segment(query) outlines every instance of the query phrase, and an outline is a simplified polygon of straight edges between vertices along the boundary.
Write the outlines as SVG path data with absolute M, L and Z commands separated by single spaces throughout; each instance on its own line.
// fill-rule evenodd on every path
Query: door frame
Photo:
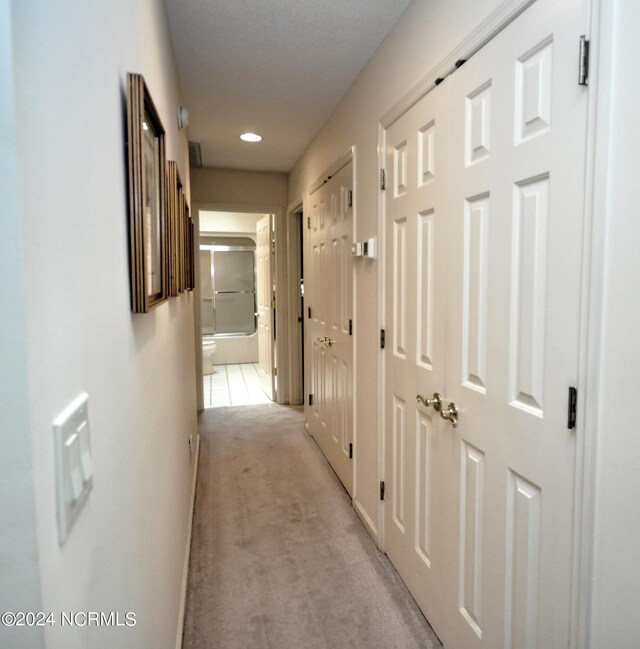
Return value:
M 288 392 L 290 405 L 303 405 L 305 397 L 303 385 L 306 385 L 306 379 L 303 375 L 304 360 L 303 333 L 305 326 L 305 319 L 300 307 L 300 288 L 299 281 L 304 261 L 301 239 L 304 235 L 304 225 L 300 220 L 300 214 L 304 215 L 303 202 L 302 198 L 289 204 L 287 208 L 286 225 L 286 272 L 288 311 L 287 323 L 288 331 L 287 339 L 288 353 Z M 302 323 L 298 322 L 298 317 L 302 317 Z
M 200 234 L 200 211 L 236 212 L 254 214 L 272 214 L 274 221 L 274 233 L 276 244 L 273 279 L 276 287 L 276 295 L 286 295 L 285 285 L 281 278 L 285 262 L 278 260 L 282 254 L 279 243 L 283 235 L 282 220 L 282 208 L 275 206 L 217 203 L 194 202 L 192 206 L 192 217 L 194 221 L 194 230 L 197 234 L 197 241 L 194 241 L 194 246 L 198 245 Z M 283 301 L 285 309 L 276 309 L 276 324 L 277 330 L 283 333 L 275 339 L 274 350 L 274 364 L 283 375 L 278 377 L 277 387 L 274 387 L 274 403 L 282 403 L 288 390 L 284 389 L 287 384 L 287 367 L 284 361 L 287 357 L 286 351 L 286 332 L 284 328 L 286 313 L 286 300 Z M 202 327 L 201 304 L 201 288 L 198 281 L 194 289 L 194 344 L 197 396 L 197 412 L 204 410 L 204 382 L 202 362 L 201 331 Z M 195 267 L 195 276 L 199 278 L 200 268 L 199 255 L 194 255 Z M 279 368 L 282 359 L 282 370 Z
M 258 336 L 258 372 L 262 389 L 273 402 L 277 393 L 277 368 L 275 355 L 276 315 L 274 300 L 275 300 L 274 282 L 275 268 L 275 245 L 274 214 L 266 214 L 256 224 L 256 311 L 258 315 L 256 322 L 256 332 Z M 266 220 L 266 228 L 268 236 L 266 244 L 268 264 L 268 286 L 263 284 L 265 277 L 260 272 L 264 250 L 264 242 L 261 242 L 261 224 Z M 269 322 L 268 329 L 268 343 L 261 343 L 263 318 Z M 269 361 L 266 373 L 263 368 L 263 363 L 266 354 Z
M 606 223 L 595 214 L 606 214 L 607 184 L 597 178 L 607 179 L 608 168 L 606 155 L 596 156 L 596 151 L 605 151 L 608 108 L 605 83 L 600 86 L 599 77 L 606 79 L 606 73 L 611 64 L 611 53 L 601 46 L 601 41 L 611 39 L 612 26 L 605 9 L 602 0 L 587 0 L 589 7 L 588 39 L 590 43 L 590 65 L 588 82 L 585 177 L 583 255 L 581 289 L 582 306 L 580 324 L 575 472 L 575 493 L 574 518 L 571 611 L 571 648 L 591 647 L 588 622 L 591 612 L 595 517 L 596 510 L 595 499 L 597 472 L 598 415 L 602 407 L 598 379 L 601 362 L 601 312 L 604 302 L 602 286 L 606 232 Z M 386 130 L 398 119 L 436 86 L 439 81 L 455 71 L 457 61 L 468 59 L 537 0 L 507 0 L 463 41 L 455 46 L 449 55 L 433 68 L 381 117 L 378 126 L 378 169 L 386 170 Z M 386 257 L 385 225 L 386 215 L 385 192 L 380 184 L 378 190 L 379 290 L 380 296 L 379 328 L 384 330 L 388 309 L 385 303 Z M 385 480 L 385 352 L 380 351 L 378 367 L 378 452 L 379 481 Z M 376 542 L 381 551 L 385 550 L 385 503 L 379 500 Z M 580 34 L 576 34 L 576 77 L 578 42 Z

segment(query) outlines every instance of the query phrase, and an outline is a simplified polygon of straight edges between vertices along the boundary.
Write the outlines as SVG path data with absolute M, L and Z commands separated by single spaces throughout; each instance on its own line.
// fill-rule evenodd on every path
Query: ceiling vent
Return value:
M 198 168 L 202 167 L 202 162 L 201 147 L 200 143 L 189 141 L 189 163 L 191 168 Z

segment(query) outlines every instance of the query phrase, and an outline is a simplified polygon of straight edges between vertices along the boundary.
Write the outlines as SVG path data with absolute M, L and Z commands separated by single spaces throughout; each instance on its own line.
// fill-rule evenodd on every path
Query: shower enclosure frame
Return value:
M 257 332 L 257 269 L 256 246 L 229 245 L 221 244 L 199 244 L 199 251 L 210 251 L 210 261 L 212 292 L 210 299 L 201 292 L 200 299 L 202 305 L 205 300 L 211 299 L 212 303 L 213 324 L 211 333 L 205 332 L 201 326 L 202 336 L 220 338 L 231 337 L 254 336 Z M 253 254 L 252 275 L 253 291 L 220 291 L 216 289 L 214 266 L 214 252 L 250 252 Z M 217 312 L 216 307 L 216 295 L 228 295 L 231 294 L 253 294 L 253 331 L 221 332 L 216 332 L 216 325 Z

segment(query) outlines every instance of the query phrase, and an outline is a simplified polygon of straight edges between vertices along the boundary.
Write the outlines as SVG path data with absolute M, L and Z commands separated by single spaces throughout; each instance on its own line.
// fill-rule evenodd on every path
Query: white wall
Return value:
M 292 171 L 289 180 L 289 204 L 299 203 L 308 187 L 352 145 L 356 146 L 355 204 L 356 240 L 363 240 L 378 234 L 378 125 L 383 115 L 435 67 L 489 15 L 502 4 L 502 0 L 483 0 L 475 2 L 464 0 L 414 0 L 389 34 Z M 383 326 L 378 317 L 379 302 L 378 263 L 356 263 L 356 307 L 354 321 L 356 341 L 356 402 L 355 406 L 356 456 L 355 497 L 357 506 L 369 521 L 373 535 L 377 534 L 378 508 L 378 411 L 370 406 L 378 400 L 379 327 Z
M 130 314 L 127 230 L 127 188 L 125 138 L 125 102 L 126 72 L 143 73 L 167 133 L 167 157 L 177 161 L 183 181 L 188 178 L 186 134 L 177 131 L 178 88 L 163 0 L 113 0 L 109 2 L 16 0 L 12 3 L 16 78 L 19 208 L 22 221 L 22 254 L 29 407 L 42 605 L 44 611 L 134 611 L 138 621 L 134 628 L 62 628 L 60 624 L 44 629 L 47 648 L 175 647 L 187 533 L 192 469 L 187 440 L 196 428 L 196 410 L 192 295 L 184 294 L 143 315 Z M 88 392 L 94 467 L 94 489 L 63 547 L 58 545 L 54 490 L 55 481 L 51 425 L 55 416 L 82 391 Z
M 596 245 L 604 245 L 603 301 L 601 308 L 602 343 L 600 373 L 593 378 L 599 384 L 597 464 L 596 519 L 593 588 L 593 606 L 589 621 L 592 634 L 590 649 L 609 647 L 632 649 L 640 644 L 640 618 L 636 609 L 640 596 L 640 562 L 637 555 L 640 542 L 640 430 L 636 405 L 640 388 L 640 285 L 638 267 L 638 242 L 640 238 L 640 167 L 638 163 L 640 96 L 637 81 L 640 77 L 640 58 L 637 54 L 637 28 L 640 23 L 640 6 L 636 0 L 605 1 L 601 21 L 603 29 L 599 135 L 596 157 L 598 192 L 595 217 L 597 230 L 604 229 L 605 241 L 597 240 Z M 601 283 L 597 275 L 593 282 Z
M 32 456 L 29 421 L 22 259 L 22 229 L 18 199 L 15 190 L 17 182 L 17 154 L 15 121 L 10 0 L 0 0 L 0 219 L 3 225 L 0 240 L 0 294 L 2 298 L 2 315 L 0 319 L 0 440 L 1 447 L 0 456 L 0 612 L 41 610 L 41 605 L 35 523 L 35 505 L 32 470 Z M 0 645 L 17 649 L 43 647 L 44 637 L 41 630 L 25 633 L 0 626 Z

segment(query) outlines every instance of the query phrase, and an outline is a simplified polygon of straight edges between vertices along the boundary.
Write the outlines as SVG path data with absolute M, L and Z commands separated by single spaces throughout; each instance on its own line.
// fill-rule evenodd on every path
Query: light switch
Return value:
M 84 421 L 78 428 L 77 431 L 79 438 L 80 458 L 83 480 L 87 481 L 92 478 L 92 467 L 91 452 L 89 436 L 89 429 L 88 422 Z
M 88 395 L 84 393 L 77 398 L 55 418 L 53 424 L 56 470 L 57 513 L 59 541 L 63 543 L 86 501 L 92 488 L 92 466 L 88 411 Z
M 65 463 L 68 468 L 67 493 L 67 502 L 74 503 L 81 496 L 84 482 L 81 471 L 80 460 L 79 437 L 76 432 L 65 441 Z

